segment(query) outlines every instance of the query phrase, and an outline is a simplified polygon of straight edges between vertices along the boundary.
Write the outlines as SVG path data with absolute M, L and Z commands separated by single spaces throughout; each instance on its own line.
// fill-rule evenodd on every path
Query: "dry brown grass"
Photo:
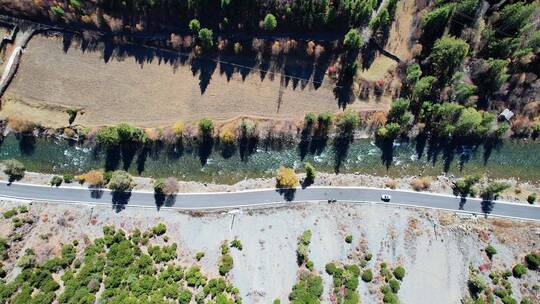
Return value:
M 103 172 L 99 170 L 93 170 L 86 173 L 80 175 L 76 177 L 77 180 L 82 183 L 86 183 L 91 187 L 100 187 L 104 185 L 104 179 Z
M 417 178 L 413 180 L 410 184 L 412 188 L 416 191 L 422 191 L 427 190 L 430 188 L 432 181 L 433 180 L 429 177 L 420 177 L 422 178 Z
M 398 184 L 399 183 L 395 180 L 393 179 L 389 179 L 385 181 L 384 186 L 384 187 L 392 189 L 396 189 Z

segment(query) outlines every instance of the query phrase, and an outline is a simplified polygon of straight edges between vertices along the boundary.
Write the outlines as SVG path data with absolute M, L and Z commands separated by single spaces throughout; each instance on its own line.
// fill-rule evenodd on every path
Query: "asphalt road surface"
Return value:
M 517 204 L 494 201 L 482 201 L 481 199 L 465 198 L 427 193 L 384 189 L 355 187 L 310 187 L 303 189 L 279 191 L 272 189 L 253 190 L 236 192 L 200 193 L 180 193 L 173 196 L 157 196 L 151 192 L 134 191 L 130 193 L 115 193 L 105 189 L 100 190 L 74 187 L 52 187 L 14 183 L 10 185 L 2 181 L 0 185 L 0 196 L 19 199 L 37 201 L 49 201 L 69 203 L 80 203 L 109 204 L 117 210 L 121 210 L 127 206 L 170 207 L 191 209 L 230 208 L 252 206 L 276 203 L 337 200 L 338 201 L 382 203 L 381 198 L 382 193 L 391 195 L 391 204 L 452 210 L 482 215 L 487 214 L 536 220 L 540 220 L 540 207 L 523 203 Z

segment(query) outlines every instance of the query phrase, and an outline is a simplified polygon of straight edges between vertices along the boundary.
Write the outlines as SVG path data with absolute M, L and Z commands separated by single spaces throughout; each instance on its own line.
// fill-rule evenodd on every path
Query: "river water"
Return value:
M 446 172 L 451 175 L 460 176 L 473 173 L 484 174 L 494 178 L 515 178 L 536 183 L 540 182 L 540 141 L 509 140 L 488 151 L 485 147 L 481 146 L 475 148 L 459 146 L 450 152 L 443 150 L 438 152 L 428 146 L 420 147 L 416 142 L 394 145 L 393 154 L 383 153 L 375 144 L 372 139 L 359 139 L 351 144 L 339 167 L 339 172 L 368 174 L 397 177 L 407 175 L 438 175 Z M 145 153 L 138 150 L 131 155 L 118 155 L 118 167 L 123 168 L 136 175 L 156 177 L 174 176 L 182 180 L 231 184 L 247 178 L 266 177 L 273 176 L 280 165 L 290 166 L 301 169 L 304 161 L 312 162 L 318 171 L 336 172 L 336 150 L 331 143 L 318 155 L 308 155 L 301 161 L 297 145 L 290 144 L 280 148 L 266 148 L 262 145 L 257 146 L 256 152 L 242 161 L 237 148 L 231 156 L 224 158 L 218 147 L 214 149 L 203 166 L 196 148 L 185 147 L 181 153 L 173 153 L 167 148 L 155 148 Z M 108 159 L 106 152 L 101 149 L 96 149 L 90 144 L 76 145 L 65 140 L 57 140 L 41 138 L 22 141 L 9 134 L 0 145 L 0 160 L 14 158 L 23 162 L 29 171 L 63 174 L 68 172 L 75 174 L 104 167 Z

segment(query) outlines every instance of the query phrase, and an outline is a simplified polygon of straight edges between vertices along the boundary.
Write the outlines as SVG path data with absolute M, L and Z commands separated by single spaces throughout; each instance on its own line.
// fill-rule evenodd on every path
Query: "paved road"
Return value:
M 487 202 L 471 198 L 463 199 L 455 197 L 419 192 L 366 188 L 313 187 L 305 189 L 298 189 L 294 192 L 282 193 L 272 189 L 255 190 L 238 192 L 216 193 L 182 193 L 169 198 L 157 197 L 151 192 L 133 192 L 129 194 L 116 194 L 108 190 L 94 190 L 83 188 L 76 188 L 62 187 L 58 188 L 15 183 L 10 185 L 5 182 L 0 182 L 0 196 L 29 200 L 58 201 L 69 203 L 93 203 L 110 204 L 114 208 L 120 210 L 127 206 L 170 207 L 198 209 L 250 206 L 282 202 L 289 200 L 296 202 L 309 201 L 326 201 L 330 199 L 341 201 L 366 202 L 381 202 L 380 198 L 381 194 L 386 193 L 392 196 L 391 203 L 395 204 L 422 207 L 446 209 L 481 214 L 487 214 L 536 220 L 540 220 L 540 207 L 526 204 L 515 204 L 499 202 Z

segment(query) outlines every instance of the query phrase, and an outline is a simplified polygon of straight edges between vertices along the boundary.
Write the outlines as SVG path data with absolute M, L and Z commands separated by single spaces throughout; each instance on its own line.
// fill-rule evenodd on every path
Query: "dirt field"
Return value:
M 295 280 L 298 268 L 295 254 L 297 238 L 304 230 L 311 229 L 313 233 L 309 257 L 325 282 L 325 291 L 322 302 L 328 304 L 332 278 L 323 271 L 327 262 L 357 263 L 364 252 L 371 252 L 373 257 L 366 267 L 371 268 L 378 274 L 378 264 L 383 261 L 391 265 L 404 265 L 407 274 L 398 293 L 401 303 L 459 303 L 466 290 L 469 264 L 475 266 L 490 262 L 483 250 L 488 244 L 496 246 L 498 253 L 491 264 L 492 269 L 507 269 L 522 259 L 524 254 L 538 249 L 539 236 L 535 232 L 540 228 L 538 224 L 516 221 L 461 218 L 449 213 L 374 205 L 321 204 L 297 205 L 293 207 L 246 210 L 235 215 L 222 212 L 188 215 L 179 211 L 129 208 L 117 214 L 110 207 L 70 206 L 36 203 L 30 206 L 30 214 L 35 220 L 30 228 L 25 228 L 21 241 L 12 246 L 12 252 L 22 254 L 25 248 L 34 247 L 39 260 L 59 253 L 60 244 L 87 237 L 102 236 L 102 226 L 111 224 L 129 231 L 137 227 L 144 230 L 160 222 L 166 223 L 171 242 L 178 242 L 179 260 L 189 265 L 196 262 L 194 258 L 196 252 L 203 250 L 206 254 L 200 263 L 206 273 L 217 277 L 217 261 L 220 255 L 219 245 L 224 240 L 240 239 L 244 247 L 243 251 L 233 251 L 234 265 L 230 278 L 239 289 L 245 303 L 271 303 L 276 297 L 287 303 L 287 297 Z M 380 285 L 384 281 L 377 275 L 372 283 L 360 282 L 359 291 L 362 303 L 381 303 Z M 531 271 L 521 279 L 511 279 L 514 295 L 518 299 L 539 280 L 538 272 Z M 0 219 L 0 236 L 5 237 L 13 228 L 10 220 Z M 11 254 L 10 259 L 4 262 L 9 272 L 18 254 Z M 0 212 L 17 205 L 11 202 L 0 202 Z M 353 244 L 347 244 L 343 239 L 348 233 L 353 236 Z M 49 232 L 48 240 L 40 236 Z
M 242 74 L 235 71 L 229 79 L 230 66 L 205 62 L 185 65 L 162 61 L 157 58 L 141 60 L 137 57 L 114 52 L 110 54 L 103 51 L 83 52 L 74 42 L 64 54 L 62 39 L 37 36 L 31 40 L 23 57 L 18 73 L 4 97 L 2 112 L 3 116 L 22 114 L 29 119 L 51 126 L 65 125 L 68 116 L 60 110 L 64 107 L 81 107 L 86 113 L 77 119 L 77 123 L 90 126 L 129 122 L 139 126 L 153 126 L 168 125 L 178 120 L 190 123 L 206 116 L 218 120 L 226 120 L 242 115 L 266 117 L 280 119 L 301 119 L 306 112 L 339 111 L 330 83 L 325 80 L 320 88 L 315 89 L 312 82 L 304 83 L 300 82 L 293 88 L 294 81 L 289 81 L 288 86 L 280 91 L 280 76 L 265 75 L 262 81 L 260 72 L 250 72 L 242 81 Z M 368 102 L 358 100 L 349 106 L 354 110 L 379 110 L 388 108 L 387 101 Z M 205 87 L 205 75 L 210 75 L 209 84 Z M 110 57 L 107 63 L 103 56 Z

